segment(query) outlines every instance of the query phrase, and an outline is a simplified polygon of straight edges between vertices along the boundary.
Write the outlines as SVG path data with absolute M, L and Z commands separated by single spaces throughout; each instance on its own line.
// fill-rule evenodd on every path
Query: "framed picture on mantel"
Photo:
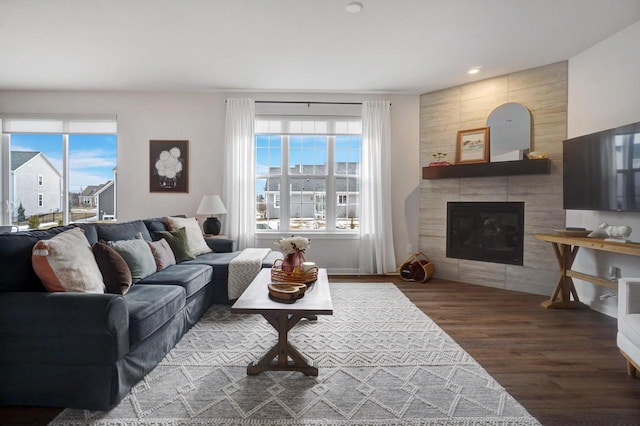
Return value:
M 458 131 L 457 138 L 456 163 L 457 164 L 484 163 L 489 161 L 489 127 L 472 129 Z

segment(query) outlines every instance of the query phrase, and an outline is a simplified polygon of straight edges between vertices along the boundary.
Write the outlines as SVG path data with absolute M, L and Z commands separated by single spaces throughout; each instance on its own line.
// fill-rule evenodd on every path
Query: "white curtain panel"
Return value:
M 396 272 L 396 265 L 393 241 L 391 193 L 391 169 L 390 165 L 391 149 L 391 104 L 387 101 L 364 101 L 362 109 L 362 153 L 361 176 L 360 249 L 359 272 L 365 274 L 378 274 Z
M 255 220 L 256 208 L 254 160 L 254 140 L 255 100 L 246 98 L 229 98 L 226 102 L 225 142 L 226 146 L 226 165 L 224 195 L 227 212 L 224 232 L 230 238 L 236 241 L 238 250 L 254 246 L 255 232 Z

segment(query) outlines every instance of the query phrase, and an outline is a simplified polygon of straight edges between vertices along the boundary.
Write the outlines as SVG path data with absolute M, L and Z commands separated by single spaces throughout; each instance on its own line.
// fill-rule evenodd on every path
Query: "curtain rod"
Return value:
M 284 104 L 306 104 L 309 106 L 312 104 L 335 105 L 362 105 L 362 102 L 338 102 L 316 101 L 278 101 L 260 100 L 256 100 L 255 103 L 273 104 L 277 103 Z M 225 102 L 226 104 L 226 99 Z
M 272 101 L 256 100 L 255 103 L 271 103 L 294 104 L 305 104 L 309 105 L 312 104 L 324 104 L 345 105 L 362 105 L 362 102 L 335 102 L 313 101 Z

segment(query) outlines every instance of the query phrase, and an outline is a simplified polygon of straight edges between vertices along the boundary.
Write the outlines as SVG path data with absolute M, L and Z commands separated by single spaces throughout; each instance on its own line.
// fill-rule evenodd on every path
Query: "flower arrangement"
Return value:
M 175 186 L 175 181 L 180 175 L 180 173 L 183 169 L 182 159 L 180 158 L 181 152 L 178 147 L 174 147 L 169 150 L 165 150 L 161 152 L 155 164 L 155 168 L 158 174 L 161 178 L 161 186 L 165 187 L 168 186 Z
M 283 237 L 274 243 L 286 254 L 292 254 L 298 252 L 303 252 L 310 247 L 310 239 L 304 237 L 292 235 L 289 237 Z

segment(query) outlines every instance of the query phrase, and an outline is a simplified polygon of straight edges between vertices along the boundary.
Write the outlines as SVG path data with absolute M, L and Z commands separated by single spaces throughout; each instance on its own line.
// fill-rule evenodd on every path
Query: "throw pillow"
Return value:
M 131 272 L 128 265 L 122 256 L 110 246 L 101 241 L 93 244 L 92 249 L 95 258 L 103 277 L 104 283 L 106 287 L 106 293 L 119 294 L 125 295 L 133 283 Z
M 175 231 L 157 231 L 153 234 L 159 239 L 164 238 L 172 249 L 176 262 L 180 262 L 195 259 L 195 256 L 188 246 L 187 232 L 185 228 L 181 228 Z
M 182 228 L 186 228 L 188 242 L 190 249 L 194 256 L 197 256 L 202 254 L 211 252 L 212 251 L 205 241 L 202 231 L 197 221 L 194 217 L 189 218 L 167 217 L 167 223 L 171 231 Z
M 154 258 L 156 264 L 157 272 L 171 265 L 176 264 L 176 260 L 173 252 L 171 248 L 166 239 L 163 238 L 159 240 L 154 242 L 147 242 L 150 248 Z
M 109 241 L 106 243 L 119 253 L 123 258 L 130 269 L 133 283 L 135 283 L 157 271 L 156 270 L 156 264 L 148 244 L 142 239 L 134 239 L 130 240 Z
M 74 228 L 56 235 L 50 239 L 38 241 L 34 246 L 32 252 L 32 263 L 34 270 L 47 290 L 51 292 L 73 292 L 104 293 L 104 284 L 102 276 L 91 249 L 82 229 Z

